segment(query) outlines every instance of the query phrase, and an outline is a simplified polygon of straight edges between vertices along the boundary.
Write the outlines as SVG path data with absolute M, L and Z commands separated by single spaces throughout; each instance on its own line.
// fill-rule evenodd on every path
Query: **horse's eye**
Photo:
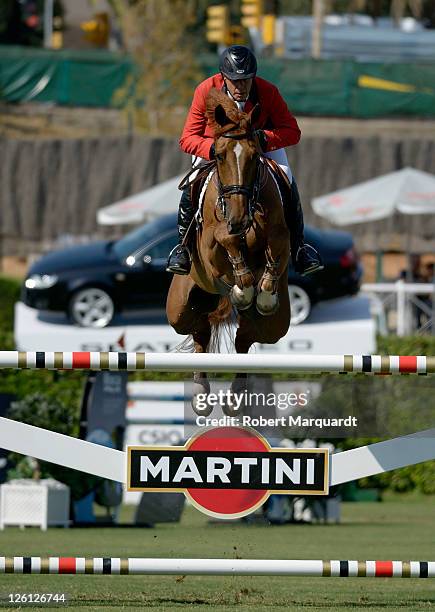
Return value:
M 223 159 L 224 159 L 222 154 L 216 154 L 215 156 L 218 161 L 223 161 Z

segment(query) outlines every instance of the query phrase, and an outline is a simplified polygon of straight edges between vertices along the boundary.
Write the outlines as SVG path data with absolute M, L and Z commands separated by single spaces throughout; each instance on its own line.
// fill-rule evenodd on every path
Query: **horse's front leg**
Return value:
M 235 282 L 230 293 L 230 299 L 232 303 L 238 310 L 242 311 L 247 309 L 252 305 L 255 292 L 254 280 L 255 281 L 254 275 L 248 267 L 243 256 L 243 254 L 240 250 L 233 256 L 228 252 L 229 260 L 232 266 Z
M 239 236 L 235 236 L 229 235 L 225 229 L 219 227 L 215 233 L 215 237 L 218 243 L 226 250 L 230 264 L 231 264 L 235 282 L 230 292 L 230 299 L 233 305 L 240 311 L 248 309 L 253 303 L 255 292 L 255 278 L 252 272 L 247 265 L 241 247 L 241 241 Z
M 279 307 L 278 288 L 278 283 L 281 276 L 287 271 L 290 250 L 288 230 L 280 225 L 272 227 L 268 234 L 265 254 L 266 256 L 266 263 L 264 272 L 259 282 L 257 290 L 256 308 L 259 313 L 264 316 L 268 316 L 274 314 Z

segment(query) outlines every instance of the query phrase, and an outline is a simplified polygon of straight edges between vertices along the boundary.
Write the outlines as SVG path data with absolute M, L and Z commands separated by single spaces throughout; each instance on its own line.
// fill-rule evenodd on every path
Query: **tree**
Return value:
M 193 36 L 189 36 L 189 28 L 192 22 L 192 15 L 186 11 L 186 3 L 182 0 L 110 0 L 120 27 L 124 49 L 134 57 L 138 69 L 137 73 L 116 96 L 116 100 L 126 106 L 134 123 L 135 127 L 153 133 L 178 134 L 185 115 L 185 109 L 190 103 L 193 89 L 202 76 L 194 56 L 194 43 Z

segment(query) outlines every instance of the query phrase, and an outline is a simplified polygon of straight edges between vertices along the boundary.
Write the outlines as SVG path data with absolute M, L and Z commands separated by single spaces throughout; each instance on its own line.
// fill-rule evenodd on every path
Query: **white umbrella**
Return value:
M 149 220 L 153 218 L 177 211 L 181 195 L 178 186 L 184 175 L 183 174 L 147 189 L 144 191 L 119 201 L 109 206 L 99 209 L 97 213 L 97 222 L 102 225 L 129 224 L 138 223 Z
M 390 216 L 396 211 L 406 214 L 435 214 L 435 176 L 412 168 L 405 168 L 398 171 L 390 173 L 320 197 L 314 198 L 311 203 L 315 212 L 336 225 L 347 225 L 382 219 Z

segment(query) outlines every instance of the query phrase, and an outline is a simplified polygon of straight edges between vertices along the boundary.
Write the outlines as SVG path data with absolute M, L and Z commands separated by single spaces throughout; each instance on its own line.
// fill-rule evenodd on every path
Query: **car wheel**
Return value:
M 308 317 L 311 311 L 311 300 L 305 289 L 297 285 L 289 285 L 288 287 L 291 311 L 291 325 L 297 325 L 305 321 Z
M 99 288 L 89 287 L 76 292 L 71 298 L 69 308 L 69 312 L 72 322 L 82 327 L 93 328 L 104 328 L 112 321 L 115 310 L 114 302 L 110 295 L 105 291 Z

